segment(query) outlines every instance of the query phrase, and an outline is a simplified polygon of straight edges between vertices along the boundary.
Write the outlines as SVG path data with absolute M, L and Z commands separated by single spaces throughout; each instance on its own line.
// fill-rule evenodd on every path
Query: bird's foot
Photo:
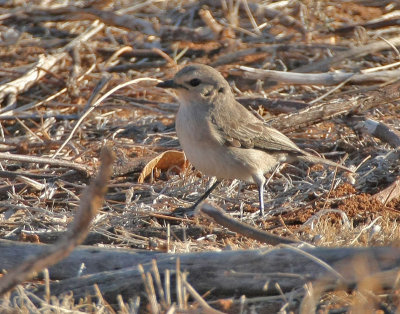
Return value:
M 171 214 L 172 215 L 176 217 L 194 217 L 195 215 L 195 211 L 197 204 L 194 204 L 194 205 L 187 207 L 178 207 L 173 210 Z

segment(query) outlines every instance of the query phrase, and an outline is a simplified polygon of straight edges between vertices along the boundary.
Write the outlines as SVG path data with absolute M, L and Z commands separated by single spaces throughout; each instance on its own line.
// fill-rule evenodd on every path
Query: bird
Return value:
M 222 74 L 212 67 L 204 64 L 189 64 L 178 71 L 172 79 L 163 81 L 157 84 L 157 87 L 173 89 L 176 94 L 179 104 L 175 125 L 178 138 L 186 157 L 196 169 L 209 176 L 213 176 L 218 179 L 195 204 L 195 206 L 207 197 L 219 184 L 224 179 L 237 179 L 258 185 L 259 203 L 259 212 L 262 217 L 264 213 L 264 186 L 266 182 L 265 175 L 281 163 L 292 163 L 296 161 L 302 161 L 314 163 L 321 163 L 351 172 L 352 170 L 335 162 L 315 156 L 301 149 L 285 135 L 276 129 L 269 127 L 236 100 L 229 84 Z

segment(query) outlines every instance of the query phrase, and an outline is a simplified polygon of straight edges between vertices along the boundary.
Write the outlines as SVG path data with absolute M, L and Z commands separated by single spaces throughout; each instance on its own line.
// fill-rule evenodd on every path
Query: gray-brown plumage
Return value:
M 173 88 L 176 92 L 180 105 L 176 118 L 176 131 L 182 147 L 188 159 L 197 169 L 210 176 L 215 176 L 219 179 L 239 179 L 251 183 L 256 183 L 259 188 L 260 214 L 263 215 L 263 191 L 266 180 L 264 175 L 281 162 L 292 162 L 298 160 L 316 163 L 322 163 L 351 172 L 351 170 L 334 162 L 312 155 L 302 150 L 286 136 L 277 130 L 267 126 L 239 103 L 235 99 L 228 83 L 220 73 L 211 67 L 204 65 L 196 64 L 187 66 L 177 72 L 173 79 L 158 84 L 157 86 L 165 88 Z

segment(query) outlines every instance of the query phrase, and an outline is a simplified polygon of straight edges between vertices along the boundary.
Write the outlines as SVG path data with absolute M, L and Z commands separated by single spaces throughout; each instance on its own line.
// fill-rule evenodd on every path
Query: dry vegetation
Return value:
M 206 190 L 211 182 L 184 160 L 174 128 L 177 106 L 174 97 L 155 87 L 156 81 L 171 77 L 180 66 L 193 62 L 213 65 L 225 76 L 242 103 L 293 139 L 299 146 L 356 169 L 357 175 L 350 176 L 319 165 L 284 165 L 272 176 L 265 193 L 266 217 L 258 217 L 256 186 L 226 181 L 208 198 L 237 219 L 261 230 L 321 247 L 350 247 L 396 246 L 400 238 L 397 220 L 400 212 L 400 150 L 400 104 L 400 51 L 400 2 L 384 0 L 330 1 L 308 0 L 278 1 L 223 0 L 219 1 L 166 1 L 158 0 L 124 1 L 0 1 L 0 239 L 52 244 L 63 234 L 78 208 L 81 194 L 99 167 L 99 153 L 103 146 L 111 147 L 117 158 L 104 205 L 94 220 L 85 244 L 101 247 L 137 249 L 156 254 L 260 249 L 278 251 L 250 238 L 222 227 L 205 216 L 187 216 L 177 209 L 188 206 Z M 209 306 L 231 313 L 290 311 L 301 312 L 363 313 L 371 311 L 395 313 L 399 305 L 396 269 L 384 263 L 399 258 L 399 251 L 395 257 L 375 261 L 362 256 L 335 266 L 339 274 L 326 267 L 335 279 L 325 277 L 308 279 L 306 271 L 301 273 L 303 284 L 279 287 L 271 278 L 263 279 L 266 291 L 261 286 L 244 297 L 239 293 L 221 296 L 215 286 L 203 287 L 199 276 L 192 280 L 183 266 L 170 269 L 177 279 L 165 284 L 169 271 L 159 276 L 156 265 L 151 265 L 151 274 L 136 267 L 126 278 L 139 278 L 142 292 L 129 299 L 124 295 L 111 298 L 100 288 L 85 299 L 76 300 L 70 295 L 52 297 L 51 281 L 58 278 L 50 270 L 50 277 L 26 282 L 0 301 L 1 312 L 101 311 L 105 312 L 214 311 Z M 33 246 L 27 245 L 17 259 L 6 261 L 0 257 L 1 268 L 8 269 L 21 261 Z M 305 263 L 322 263 L 322 259 L 306 255 Z M 340 286 L 337 281 L 352 276 L 351 283 Z M 35 292 L 50 286 L 51 291 L 40 294 Z M 197 296 L 192 285 L 206 294 Z M 276 274 L 290 269 L 275 268 Z M 245 268 L 239 276 L 250 276 Z

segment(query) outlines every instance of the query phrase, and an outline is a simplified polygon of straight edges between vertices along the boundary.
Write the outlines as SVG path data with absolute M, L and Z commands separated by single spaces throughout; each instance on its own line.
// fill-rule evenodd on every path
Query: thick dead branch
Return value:
M 387 143 L 394 148 L 400 147 L 400 132 L 393 128 L 381 122 L 375 121 L 371 119 L 368 119 L 358 125 L 360 127 L 371 135 L 377 138 L 386 143 Z
M 59 280 L 76 277 L 83 263 L 85 266 L 84 275 L 96 273 L 114 269 L 123 269 L 137 264 L 144 264 L 152 260 L 158 255 L 166 253 L 152 251 L 129 249 L 113 249 L 81 245 L 74 249 L 70 255 L 65 259 L 60 261 L 55 265 L 49 267 L 50 275 L 52 279 Z M 2 253 L 0 256 L 0 264 L 3 269 L 10 269 L 20 262 L 27 259 L 30 255 L 41 255 L 48 251 L 50 245 L 44 244 L 35 244 L 31 243 L 6 240 L 0 239 L 0 249 Z
M 300 241 L 293 240 L 285 238 L 260 230 L 242 222 L 235 219 L 224 213 L 222 209 L 213 204 L 207 203 L 202 203 L 198 206 L 199 212 L 213 219 L 216 222 L 232 231 L 236 232 L 246 237 L 254 239 L 263 243 L 274 245 L 296 243 L 300 243 Z
M 369 73 L 350 73 L 338 72 L 316 73 L 301 73 L 267 70 L 259 69 L 243 66 L 239 66 L 238 68 L 241 72 L 234 69 L 229 72 L 233 75 L 238 75 L 245 78 L 257 80 L 264 80 L 269 79 L 283 83 L 307 85 L 335 85 L 345 81 L 356 83 L 387 82 L 396 79 L 400 76 L 400 70 L 395 70 L 381 71 Z
M 82 195 L 80 206 L 75 218 L 68 231 L 66 237 L 57 242 L 54 246 L 50 247 L 39 255 L 31 256 L 20 265 L 8 271 L 0 280 L 0 296 L 32 276 L 32 274 L 50 266 L 55 264 L 69 255 L 73 249 L 83 241 L 88 233 L 90 224 L 92 220 L 97 213 L 103 202 L 104 196 L 107 190 L 107 184 L 111 176 L 112 172 L 113 155 L 112 151 L 105 147 L 101 153 L 101 165 L 98 175 Z
M 108 258 L 121 264 L 122 257 L 126 263 L 131 262 L 132 267 L 116 270 L 106 271 L 78 278 L 72 278 L 60 281 L 51 285 L 52 294 L 57 295 L 71 290 L 76 298 L 84 297 L 88 293 L 93 294 L 93 284 L 97 284 L 106 299 L 112 303 L 120 293 L 125 299 L 142 294 L 144 290 L 141 278 L 141 274 L 137 267 L 140 262 L 147 272 L 152 268 L 152 258 L 156 259 L 160 274 L 164 274 L 166 269 L 174 270 L 179 258 L 182 271 L 188 271 L 188 280 L 199 293 L 203 293 L 212 289 L 215 297 L 230 296 L 234 294 L 250 296 L 261 296 L 279 294 L 280 290 L 276 288 L 278 284 L 282 292 L 289 292 L 295 289 L 300 289 L 306 282 L 328 276 L 331 286 L 338 284 L 338 277 L 324 266 L 319 261 L 332 265 L 340 265 L 333 268 L 338 271 L 346 278 L 345 284 L 351 285 L 357 275 L 354 270 L 350 270 L 348 266 L 353 259 L 362 256 L 380 266 L 382 270 L 386 270 L 396 268 L 400 261 L 400 249 L 391 247 L 374 248 L 326 248 L 306 249 L 302 254 L 290 248 L 268 250 L 270 249 L 174 254 L 161 254 L 149 256 L 149 252 L 144 252 L 148 257 L 137 259 L 141 255 L 134 251 L 130 257 L 128 251 L 115 249 L 102 249 L 103 254 L 99 254 L 99 249 L 95 250 L 91 259 L 87 260 L 86 266 L 89 274 L 95 264 L 97 269 L 111 267 Z M 70 262 L 68 268 L 73 265 L 78 270 L 83 259 L 72 260 L 68 258 L 64 263 Z M 394 283 L 397 278 L 393 277 L 383 284 L 388 286 Z M 266 282 L 269 282 L 268 291 L 264 290 Z M 40 289 L 36 294 L 41 295 L 44 291 Z

